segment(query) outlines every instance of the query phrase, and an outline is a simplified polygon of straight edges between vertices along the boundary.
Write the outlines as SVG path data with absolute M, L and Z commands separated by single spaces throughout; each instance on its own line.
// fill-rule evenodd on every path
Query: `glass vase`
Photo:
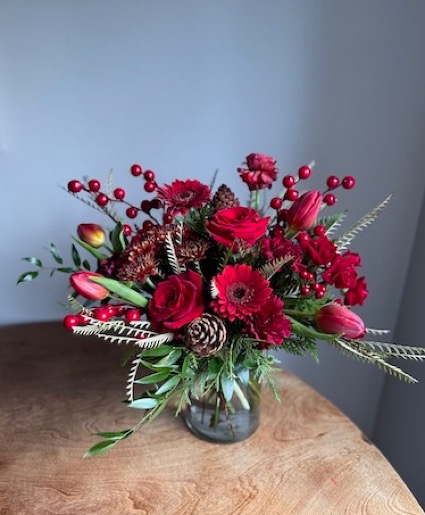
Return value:
M 242 441 L 254 433 L 259 424 L 261 392 L 259 383 L 251 380 L 246 383 L 236 379 L 228 384 L 225 390 L 213 390 L 204 396 L 197 398 L 191 397 L 191 403 L 187 405 L 183 413 L 184 421 L 191 432 L 201 439 L 219 443 L 229 443 Z

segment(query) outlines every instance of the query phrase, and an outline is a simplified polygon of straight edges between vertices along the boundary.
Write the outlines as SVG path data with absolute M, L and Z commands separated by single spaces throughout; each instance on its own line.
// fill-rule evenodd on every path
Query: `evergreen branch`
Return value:
M 172 341 L 174 336 L 172 333 L 157 334 L 153 336 L 141 339 L 137 337 L 133 337 L 128 335 L 124 336 L 115 335 L 111 334 L 99 333 L 95 335 L 102 339 L 109 341 L 112 343 L 122 344 L 121 343 L 127 344 L 131 344 L 139 347 L 143 349 L 148 349 L 159 346 L 165 343 Z
M 269 280 L 272 276 L 276 273 L 287 263 L 293 259 L 293 257 L 291 256 L 284 256 L 284 257 L 277 259 L 275 259 L 271 262 L 266 264 L 259 269 L 260 273 L 265 276 L 265 278 Z
M 134 383 L 138 369 L 141 363 L 142 359 L 141 355 L 139 355 L 133 360 L 131 369 L 128 376 L 127 383 L 126 392 L 127 390 L 127 397 L 130 402 L 133 402 L 134 398 Z
M 210 190 L 212 191 L 214 187 L 219 170 L 217 169 L 216 169 L 210 182 Z
M 366 328 L 366 333 L 368 333 L 374 335 L 381 335 L 388 334 L 390 331 L 386 329 L 378 329 Z
M 402 359 L 410 360 L 421 361 L 425 360 L 425 348 L 421 347 L 415 347 L 384 342 L 380 342 L 363 340 L 355 340 L 359 345 L 366 348 L 376 352 L 380 352 L 388 357 L 392 357 Z
M 217 297 L 219 293 L 219 292 L 215 283 L 214 280 L 211 280 L 210 287 L 210 292 L 211 296 L 213 299 Z
M 168 261 L 172 269 L 175 274 L 179 274 L 183 272 L 185 267 L 181 267 L 178 261 L 173 241 L 170 233 L 167 233 L 165 240 L 165 244 Z
M 74 193 L 69 191 L 66 188 L 62 187 L 60 188 L 62 189 L 75 198 L 91 208 L 102 213 L 107 215 L 108 216 L 113 220 L 115 224 L 119 223 L 121 220 L 117 217 L 114 216 L 114 215 L 107 206 L 103 207 L 101 207 L 93 202 L 89 200 L 83 198 L 77 194 Z
M 347 231 L 337 240 L 336 239 L 335 243 L 339 252 L 347 249 L 354 238 L 358 234 L 365 228 L 374 222 L 384 209 L 387 205 L 392 197 L 392 193 L 382 202 L 376 207 L 369 212 L 361 218 Z
M 350 342 L 338 339 L 334 344 L 337 343 L 337 348 L 347 355 L 361 361 L 372 363 L 389 374 L 410 383 L 417 383 L 416 379 L 399 368 L 385 361 L 384 358 L 363 348 L 357 348 L 352 346 L 352 342 Z
M 343 212 L 319 218 L 317 221 L 316 225 L 322 225 L 326 227 L 326 235 L 329 236 L 335 233 L 338 228 L 342 225 L 342 221 L 346 218 L 348 211 Z

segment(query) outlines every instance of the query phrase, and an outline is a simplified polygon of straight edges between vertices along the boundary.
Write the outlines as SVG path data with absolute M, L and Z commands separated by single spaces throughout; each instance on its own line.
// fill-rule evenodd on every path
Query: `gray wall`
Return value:
M 155 169 L 160 181 L 196 176 L 208 180 L 215 168 L 242 197 L 245 193 L 234 170 L 251 150 L 274 154 L 285 174 L 314 158 L 317 164 L 311 186 L 322 187 L 328 174 L 356 175 L 359 186 L 352 192 L 341 192 L 338 209 L 349 208 L 352 222 L 394 190 L 395 198 L 384 217 L 357 239 L 352 249 L 361 252 L 372 295 L 360 313 L 369 326 L 394 329 L 425 184 L 425 175 L 422 171 L 425 104 L 424 1 L 255 1 L 245 0 L 115 1 L 1 0 L 0 7 L 0 172 L 3 186 L 2 207 L 3 214 L 0 281 L 2 288 L 0 324 L 59 318 L 65 314 L 57 302 L 64 298 L 64 276 L 15 287 L 16 277 L 27 268 L 19 257 L 42 254 L 52 240 L 67 254 L 70 235 L 78 223 L 100 220 L 97 215 L 58 188 L 72 178 L 84 175 L 103 179 L 113 167 L 116 184 L 124 186 L 135 201 L 140 200 L 140 183 L 126 172 L 133 161 Z M 371 435 L 383 380 L 382 372 L 350 360 L 324 347 L 320 367 L 306 360 L 284 358 L 284 363 L 329 397 Z M 404 395 L 405 405 L 410 406 L 410 395 Z

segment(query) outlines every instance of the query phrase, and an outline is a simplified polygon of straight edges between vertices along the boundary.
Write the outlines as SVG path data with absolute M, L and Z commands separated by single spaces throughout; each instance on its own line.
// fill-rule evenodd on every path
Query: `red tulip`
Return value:
M 77 230 L 78 237 L 84 242 L 94 248 L 99 248 L 104 244 L 106 235 L 104 230 L 101 225 L 96 224 L 88 223 L 78 225 Z
M 288 211 L 286 216 L 286 220 L 291 230 L 296 231 L 303 231 L 309 229 L 316 221 L 322 202 L 322 196 L 320 192 L 316 190 L 312 190 L 305 193 L 296 200 L 294 202 Z
M 96 273 L 90 272 L 76 272 L 70 276 L 70 282 L 75 291 L 87 299 L 92 300 L 101 300 L 105 298 L 109 295 L 109 290 L 105 288 L 105 287 L 90 280 L 91 277 L 104 277 L 101 275 Z
M 365 325 L 361 318 L 347 307 L 337 304 L 331 304 L 325 306 L 319 310 L 315 317 L 316 324 L 321 331 L 331 334 L 342 334 L 345 338 L 355 339 L 363 337 L 366 331 Z

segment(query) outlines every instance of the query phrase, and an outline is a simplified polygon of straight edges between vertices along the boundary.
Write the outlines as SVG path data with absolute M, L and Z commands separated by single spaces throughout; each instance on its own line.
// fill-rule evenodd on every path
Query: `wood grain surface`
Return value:
M 0 515 L 101 515 L 188 514 L 219 515 L 310 514 L 314 515 L 343 514 L 420 514 L 424 513 L 404 483 L 383 456 L 339 410 L 292 374 L 283 371 L 279 380 L 282 402 L 278 405 L 269 393 L 264 394 L 260 427 L 250 439 L 240 443 L 227 445 L 204 442 L 191 435 L 180 418 L 175 418 L 171 410 L 164 412 L 155 422 L 102 456 L 82 460 L 82 454 L 97 441 L 92 432 L 124 429 L 136 423 L 141 413 L 130 409 L 120 402 L 125 396 L 126 369 L 119 366 L 123 350 L 103 342 L 73 336 L 56 323 L 3 327 L 0 332 Z

